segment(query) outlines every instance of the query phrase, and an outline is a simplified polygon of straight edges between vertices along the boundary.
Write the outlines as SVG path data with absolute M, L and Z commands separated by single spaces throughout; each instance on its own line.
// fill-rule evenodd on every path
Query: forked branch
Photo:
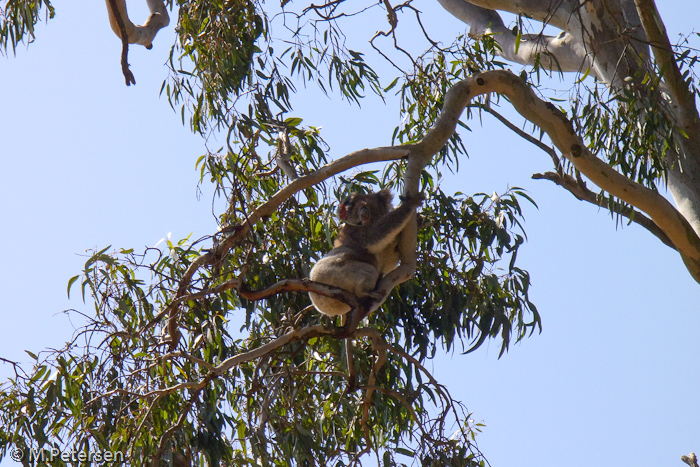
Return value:
M 515 75 L 507 71 L 497 70 L 483 73 L 466 79 L 456 84 L 448 93 L 457 96 L 456 102 L 462 102 L 464 106 L 472 99 L 482 94 L 497 93 L 506 96 L 517 111 L 524 117 L 545 131 L 559 151 L 585 176 L 603 190 L 642 211 L 661 229 L 681 255 L 687 268 L 696 281 L 700 282 L 700 239 L 684 216 L 667 200 L 657 192 L 629 179 L 592 154 L 575 132 L 571 123 L 562 112 L 553 105 L 540 99 L 525 82 Z
M 121 66 L 125 79 L 126 85 L 136 84 L 135 78 L 128 65 L 128 52 L 129 44 L 134 43 L 143 45 L 148 49 L 152 49 L 152 42 L 159 30 L 165 27 L 169 24 L 169 16 L 162 0 L 146 0 L 151 14 L 143 26 L 139 25 L 134 25 L 128 16 L 125 0 L 106 0 L 108 14 L 110 25 L 115 34 L 121 39 L 122 45 Z
M 150 16 L 143 25 L 135 25 L 129 18 L 125 0 L 107 0 L 108 11 L 110 26 L 119 39 L 124 39 L 124 32 L 126 35 L 126 39 L 129 44 L 137 44 L 145 46 L 147 49 L 151 49 L 153 40 L 160 29 L 168 26 L 170 19 L 163 0 L 146 0 L 150 12 Z M 120 20 L 125 25 L 123 30 L 119 25 Z M 116 6 L 116 9 L 111 6 Z

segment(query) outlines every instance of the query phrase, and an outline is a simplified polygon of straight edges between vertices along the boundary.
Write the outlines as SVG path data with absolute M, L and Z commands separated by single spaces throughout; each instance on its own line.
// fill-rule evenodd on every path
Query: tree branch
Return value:
M 627 178 L 593 155 L 575 132 L 571 123 L 562 112 L 552 104 L 541 99 L 517 76 L 506 70 L 492 70 L 467 78 L 453 85 L 445 96 L 445 104 L 434 126 L 411 152 L 422 157 L 429 157 L 440 149 L 455 130 L 460 115 L 469 102 L 480 95 L 494 93 L 505 95 L 517 111 L 524 117 L 545 131 L 558 149 L 578 170 L 603 190 L 646 213 L 667 236 L 681 255 L 687 268 L 695 280 L 700 283 L 700 239 L 683 215 L 667 200 L 657 192 Z
M 531 1 L 527 2 L 497 1 L 437 0 L 445 9 L 459 19 L 470 26 L 470 35 L 477 37 L 489 34 L 500 47 L 498 54 L 507 60 L 525 65 L 533 65 L 538 62 L 544 69 L 562 72 L 577 72 L 592 68 L 592 61 L 581 42 L 565 30 L 557 36 L 550 36 L 542 34 L 522 34 L 516 45 L 516 34 L 505 26 L 501 17 L 495 10 L 512 11 L 551 24 L 563 29 L 570 23 L 572 10 L 561 5 L 554 11 L 542 7 L 543 2 Z
M 700 154 L 700 133 L 698 129 L 700 125 L 700 117 L 696 106 L 695 99 L 676 62 L 675 57 L 662 20 L 657 10 L 653 0 L 635 0 L 640 18 L 658 64 L 658 68 L 663 71 L 662 78 L 668 87 L 668 91 L 676 107 L 678 123 L 685 133 L 684 137 L 689 140 L 694 154 Z
M 681 255 L 687 268 L 696 281 L 700 282 L 700 239 L 683 215 L 667 200 L 657 192 L 629 179 L 590 153 L 566 116 L 552 104 L 541 99 L 518 77 L 507 71 L 498 70 L 483 73 L 464 80 L 456 84 L 449 92 L 462 93 L 466 102 L 479 95 L 495 92 L 506 96 L 520 114 L 546 132 L 554 144 L 580 172 L 601 188 L 614 196 L 646 213 L 659 228 L 665 233 Z
M 508 12 L 517 15 L 521 15 L 539 22 L 546 23 L 565 31 L 572 20 L 572 15 L 580 5 L 579 0 L 559 0 L 555 2 L 548 0 L 520 0 L 516 1 L 510 0 L 448 0 L 453 3 L 467 3 L 485 9 Z
M 360 306 L 358 298 L 353 294 L 342 289 L 306 279 L 284 279 L 267 288 L 255 291 L 250 291 L 242 285 L 238 290 L 239 294 L 245 299 L 253 301 L 260 300 L 282 292 L 293 291 L 302 291 L 311 292 L 333 298 L 342 302 L 348 305 L 352 308 L 356 308 Z
M 682 461 L 687 464 L 691 467 L 699 467 L 698 461 L 697 457 L 695 453 L 692 452 L 687 456 L 684 455 L 680 457 Z
M 537 65 L 554 71 L 569 72 L 580 72 L 586 70 L 601 81 L 617 86 L 627 77 L 639 75 L 640 64 L 647 61 L 645 38 L 633 0 L 601 0 L 596 2 L 573 0 L 438 0 L 442 6 L 456 17 L 471 26 L 471 34 L 477 36 L 489 34 L 503 50 L 499 54 L 510 61 L 527 65 Z M 517 45 L 516 37 L 504 24 L 496 10 L 516 14 L 528 19 L 542 22 L 542 31 L 547 24 L 561 29 L 562 33 L 556 36 L 549 36 L 542 34 L 522 34 Z
M 270 342 L 255 349 L 236 355 L 225 360 L 219 365 L 214 370 L 211 374 L 216 377 L 221 375 L 230 369 L 242 363 L 256 359 L 266 354 L 291 342 L 299 340 L 309 339 L 323 335 L 333 334 L 335 331 L 324 328 L 322 325 L 314 325 L 299 329 L 295 329 L 277 338 Z
M 143 25 L 135 25 L 129 18 L 126 5 L 125 0 L 107 0 L 110 25 L 115 34 L 121 39 L 124 39 L 124 33 L 129 44 L 137 44 L 145 46 L 148 50 L 152 48 L 152 42 L 159 30 L 169 25 L 169 16 L 163 0 L 146 0 L 149 10 L 151 14 Z M 120 21 L 124 23 L 124 28 L 120 27 L 119 23 Z
M 128 48 L 129 50 L 128 34 L 125 22 L 123 18 L 126 17 L 128 22 L 124 3 L 124 16 L 122 16 L 118 10 L 118 0 L 107 0 L 110 23 L 113 29 L 121 39 L 122 43 L 121 65 L 126 85 L 136 84 L 135 78 L 132 72 L 130 71 L 128 61 Z
M 106 0 L 108 14 L 110 25 L 115 34 L 122 40 L 122 50 L 121 63 L 122 69 L 125 79 L 126 85 L 136 84 L 135 78 L 128 65 L 128 52 L 129 44 L 132 43 L 143 45 L 148 49 L 152 49 L 152 42 L 159 30 L 165 27 L 169 24 L 169 15 L 162 0 L 146 0 L 151 14 L 144 25 L 134 25 L 131 21 L 128 16 L 125 0 Z
M 549 155 L 553 162 L 556 172 L 547 172 L 543 174 L 533 174 L 532 179 L 545 179 L 551 181 L 567 190 L 578 199 L 612 211 L 643 227 L 658 238 L 663 243 L 671 248 L 676 249 L 666 234 L 646 216 L 640 212 L 628 207 L 621 206 L 617 204 L 611 206 L 611 199 L 606 197 L 600 197 L 588 188 L 582 180 L 578 180 L 571 175 L 563 173 L 560 161 L 554 149 L 520 129 L 489 106 L 483 105 L 477 106 L 494 116 L 511 130 L 527 141 L 536 146 Z
M 368 425 L 369 411 L 376 382 L 377 376 L 380 370 L 385 364 L 387 360 L 387 354 L 386 350 L 387 344 L 379 332 L 375 329 L 366 328 L 362 330 L 362 335 L 368 336 L 371 340 L 372 344 L 372 348 L 377 354 L 375 361 L 373 362 L 370 374 L 368 378 L 366 392 L 363 398 L 362 407 L 362 415 L 361 424 L 364 430 L 368 432 Z
M 534 145 L 549 155 L 552 160 L 555 169 L 559 171 L 561 168 L 561 162 L 554 149 L 519 128 L 491 107 L 486 105 L 479 105 L 477 106 L 492 115 L 512 131 L 522 138 Z

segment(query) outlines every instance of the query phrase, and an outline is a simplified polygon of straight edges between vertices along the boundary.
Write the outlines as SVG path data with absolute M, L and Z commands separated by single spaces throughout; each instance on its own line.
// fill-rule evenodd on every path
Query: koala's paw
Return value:
M 400 201 L 413 207 L 417 207 L 421 205 L 422 205 L 423 201 L 426 199 L 424 194 L 422 193 L 417 194 L 419 195 L 413 196 L 399 196 Z
M 381 300 L 384 296 L 385 295 L 384 291 L 375 289 L 367 294 L 367 297 L 373 301 Z

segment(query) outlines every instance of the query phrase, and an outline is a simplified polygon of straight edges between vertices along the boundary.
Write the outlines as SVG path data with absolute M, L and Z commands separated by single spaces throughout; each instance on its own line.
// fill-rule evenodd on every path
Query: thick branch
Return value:
M 467 3 L 485 9 L 508 12 L 513 14 L 520 15 L 544 23 L 549 24 L 563 30 L 567 30 L 567 26 L 572 20 L 572 14 L 579 6 L 578 0 L 560 0 L 556 1 L 542 0 L 521 0 L 517 1 L 509 0 L 456 0 L 453 2 Z
M 472 35 L 490 34 L 502 49 L 501 56 L 516 63 L 534 65 L 539 54 L 539 65 L 555 71 L 570 72 L 590 70 L 590 74 L 600 80 L 618 86 L 626 77 L 639 75 L 640 65 L 647 59 L 645 38 L 633 0 L 603 0 L 592 2 L 570 0 L 438 0 L 443 7 L 459 19 L 470 25 Z M 505 27 L 497 11 L 509 12 L 530 19 L 542 22 L 543 26 L 550 25 L 563 30 L 558 36 L 547 36 L 543 34 L 523 34 L 516 54 L 516 36 Z
M 660 69 L 664 72 L 662 78 L 668 87 L 668 91 L 676 108 L 679 127 L 684 131 L 694 154 L 700 154 L 700 134 L 698 130 L 700 126 L 700 119 L 695 102 L 695 98 L 683 76 L 676 62 L 675 57 L 662 20 L 657 10 L 653 0 L 635 0 L 641 21 Z
M 265 289 L 255 291 L 251 291 L 241 287 L 238 291 L 241 296 L 248 300 L 254 301 L 263 299 L 279 293 L 290 291 L 302 291 L 311 292 L 333 298 L 342 302 L 354 309 L 358 308 L 360 305 L 358 298 L 354 294 L 342 289 L 306 279 L 285 279 Z
M 541 34 L 521 34 L 520 43 L 516 45 L 516 35 L 504 25 L 502 18 L 494 9 L 508 11 L 516 9 L 518 13 L 524 13 L 528 16 L 564 29 L 572 17 L 570 9 L 560 6 L 553 12 L 541 6 L 543 2 L 482 1 L 450 0 L 438 0 L 443 7 L 456 17 L 470 26 L 470 34 L 474 36 L 491 35 L 500 48 L 499 55 L 510 61 L 526 65 L 534 65 L 539 56 L 540 66 L 551 70 L 563 72 L 578 72 L 591 67 L 591 60 L 581 42 L 575 39 L 573 35 L 564 31 L 555 37 Z
M 692 452 L 687 456 L 684 455 L 680 457 L 682 461 L 687 464 L 691 467 L 699 467 L 698 461 L 697 457 L 695 453 Z
M 482 73 L 458 82 L 446 93 L 444 106 L 434 126 L 412 152 L 413 157 L 429 158 L 439 150 L 455 130 L 459 118 L 466 105 L 477 96 L 494 92 L 506 96 L 520 114 L 546 132 L 554 144 L 580 172 L 605 191 L 646 213 L 667 236 L 681 255 L 687 268 L 696 281 L 700 282 L 700 239 L 686 219 L 659 193 L 629 179 L 590 153 L 581 139 L 575 132 L 571 123 L 562 112 L 553 105 L 540 99 L 525 82 L 509 71 L 496 70 Z
M 658 238 L 663 243 L 675 250 L 674 246 L 665 233 L 647 217 L 638 211 L 624 206 L 609 206 L 609 198 L 598 196 L 585 185 L 585 183 L 567 174 L 561 172 L 559 159 L 553 149 L 514 125 L 508 120 L 490 107 L 481 105 L 479 107 L 493 115 L 506 126 L 527 141 L 535 145 L 545 152 L 549 154 L 558 172 L 546 172 L 542 174 L 534 174 L 531 178 L 549 180 L 564 188 L 578 199 L 612 211 L 643 227 Z

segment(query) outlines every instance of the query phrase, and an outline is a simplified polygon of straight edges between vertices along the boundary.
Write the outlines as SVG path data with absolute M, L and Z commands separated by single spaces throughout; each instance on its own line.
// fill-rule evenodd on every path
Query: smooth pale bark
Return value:
M 459 19 L 470 25 L 470 32 L 471 36 L 492 35 L 501 48 L 500 55 L 510 61 L 526 65 L 532 65 L 535 61 L 536 55 L 540 54 L 541 65 L 545 68 L 563 72 L 584 71 L 592 64 L 584 47 L 575 40 L 574 36 L 564 31 L 556 36 L 551 36 L 532 34 L 523 34 L 516 52 L 516 36 L 511 29 L 505 26 L 499 14 L 494 11 L 474 5 L 477 3 L 490 3 L 488 2 L 466 2 L 462 0 L 438 0 L 443 7 Z
M 470 34 L 476 36 L 491 34 L 502 49 L 500 53 L 505 59 L 526 65 L 534 65 L 536 56 L 540 53 L 540 63 L 542 67 L 562 72 L 585 71 L 590 68 L 590 73 L 601 81 L 620 84 L 629 76 L 634 76 L 644 62 L 638 59 L 647 49 L 641 23 L 633 0 L 614 0 L 585 2 L 582 6 L 576 1 L 530 0 L 526 1 L 504 0 L 437 0 L 445 9 L 470 26 Z M 515 35 L 503 22 L 498 11 L 508 12 L 537 20 L 560 29 L 561 33 L 555 37 L 541 34 L 524 34 L 516 54 Z M 623 36 L 617 33 L 627 26 Z
M 678 67 L 662 20 L 652 0 L 635 0 L 636 7 L 650 43 L 652 50 L 660 68 L 666 70 L 664 77 L 667 91 L 671 99 L 670 108 L 678 126 L 684 134 L 677 139 L 683 151 L 673 154 L 670 166 L 668 185 L 677 206 L 694 228 L 696 232 L 700 232 L 700 130 L 700 119 L 696 105 L 695 97 L 688 87 Z
M 152 42 L 159 30 L 169 25 L 169 16 L 166 8 L 162 0 L 146 0 L 149 10 L 151 14 L 143 25 L 135 25 L 129 18 L 125 0 L 116 0 L 117 6 L 126 31 L 128 43 L 142 45 L 149 49 L 152 47 Z M 122 37 L 118 23 L 109 4 L 109 0 L 106 0 L 110 25 L 115 34 L 120 38 Z

